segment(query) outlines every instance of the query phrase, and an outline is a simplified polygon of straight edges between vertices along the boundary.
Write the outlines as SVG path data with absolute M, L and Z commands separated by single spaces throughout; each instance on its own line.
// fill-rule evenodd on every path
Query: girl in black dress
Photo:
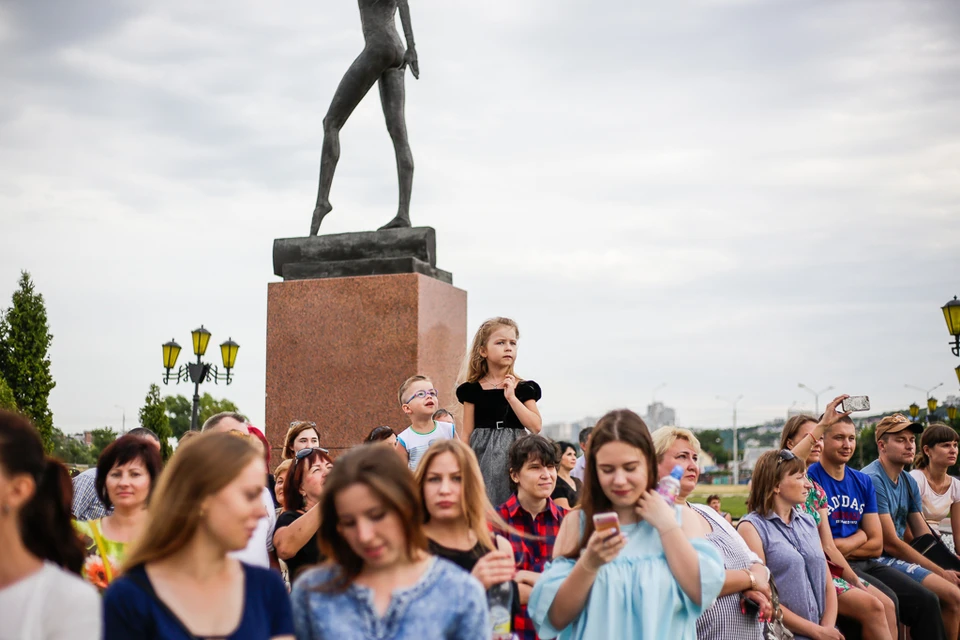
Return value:
M 457 389 L 457 398 L 463 404 L 462 439 L 470 445 L 476 455 L 490 501 L 495 506 L 508 500 L 512 496 L 507 467 L 507 453 L 513 441 L 528 432 L 539 434 L 543 422 L 536 404 L 541 397 L 541 390 L 536 382 L 519 378 L 514 371 L 519 331 L 516 323 L 509 318 L 497 317 L 485 321 L 476 333 L 461 376 L 465 381 Z

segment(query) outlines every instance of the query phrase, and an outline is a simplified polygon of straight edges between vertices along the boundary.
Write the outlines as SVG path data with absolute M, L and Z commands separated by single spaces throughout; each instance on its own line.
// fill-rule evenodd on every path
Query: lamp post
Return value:
M 957 413 L 957 406 L 953 405 L 949 405 L 946 409 L 946 413 L 948 418 L 951 423 L 955 420 Z
M 942 382 L 929 389 L 925 390 L 920 387 L 908 384 L 905 384 L 905 387 L 924 392 L 926 396 L 926 401 L 928 409 L 927 419 L 927 423 L 930 424 L 930 414 L 937 409 L 937 400 L 930 395 L 932 391 L 943 385 Z M 911 413 L 912 417 L 916 418 L 911 408 Z
M 191 333 L 194 353 L 197 357 L 196 363 L 189 363 L 181 366 L 175 373 L 170 372 L 176 364 L 181 347 L 173 340 L 163 344 L 163 360 L 165 371 L 163 382 L 168 385 L 172 379 L 177 385 L 181 382 L 193 382 L 195 386 L 190 430 L 198 430 L 199 398 L 199 386 L 203 381 L 218 383 L 223 380 L 228 386 L 232 381 L 231 370 L 234 367 L 239 345 L 230 338 L 220 345 L 222 359 L 225 372 L 221 374 L 216 366 L 202 361 L 212 334 L 202 326 Z
M 909 413 L 912 419 L 915 421 L 919 413 L 920 407 L 916 403 L 912 403 L 908 408 Z
M 815 398 L 815 412 L 816 416 L 820 416 L 819 407 L 819 395 L 834 388 L 832 385 L 820 391 L 816 391 L 810 387 L 802 383 L 798 383 L 798 387 L 806 390 L 812 394 Z
M 739 483 L 739 469 L 738 448 L 737 425 L 737 404 L 743 397 L 742 393 L 736 399 L 732 400 L 717 395 L 717 399 L 726 401 L 732 403 L 732 420 L 733 442 L 733 483 L 736 487 Z
M 953 300 L 947 302 L 942 309 L 949 333 L 955 340 L 950 344 L 952 353 L 956 356 L 960 357 L 960 301 L 955 295 Z
M 125 421 L 125 408 L 119 405 L 114 405 L 115 408 L 120 408 L 122 412 L 122 430 L 121 435 L 122 435 L 126 434 Z

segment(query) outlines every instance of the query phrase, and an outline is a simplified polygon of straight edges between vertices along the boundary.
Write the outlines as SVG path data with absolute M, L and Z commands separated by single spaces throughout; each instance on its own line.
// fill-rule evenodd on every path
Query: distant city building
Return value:
M 82 433 L 75 433 L 70 436 L 75 440 L 86 446 L 92 446 L 92 431 L 85 431 Z
M 740 472 L 748 471 L 752 472 L 759 457 L 765 453 L 777 449 L 774 447 L 749 447 L 749 446 L 744 449 L 743 458 L 740 464 Z
M 676 413 L 674 409 L 666 406 L 660 402 L 654 402 L 647 407 L 647 413 L 645 417 L 645 421 L 649 429 L 653 431 L 663 426 L 671 426 L 676 425 Z
M 587 417 L 576 421 L 570 422 L 554 423 L 543 425 L 540 434 L 555 441 L 568 441 L 579 447 L 578 442 L 579 433 L 582 429 L 595 426 L 599 418 L 591 417 Z

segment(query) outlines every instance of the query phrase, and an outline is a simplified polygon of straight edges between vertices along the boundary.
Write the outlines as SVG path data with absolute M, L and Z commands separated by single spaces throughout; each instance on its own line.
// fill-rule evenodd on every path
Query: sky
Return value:
M 482 3 L 410 0 L 421 75 L 407 78 L 407 124 L 416 166 L 411 214 L 415 225 L 436 228 L 438 262 L 468 294 L 468 334 L 487 317 L 506 314 L 521 326 L 517 373 L 541 383 L 544 422 L 573 420 L 624 406 L 643 412 L 653 396 L 676 409 L 680 425 L 726 425 L 736 396 L 741 426 L 785 415 L 788 406 L 813 409 L 814 398 L 797 384 L 870 396 L 875 410 L 897 409 L 926 398 L 920 390 L 945 382 L 935 396 L 959 393 L 941 306 L 960 292 L 960 5 L 950 0 L 720 0 L 661 3 L 488 0 Z M 233 385 L 201 388 L 236 402 L 255 424 L 263 424 L 267 284 L 279 280 L 272 272 L 272 239 L 306 235 L 316 195 L 323 117 L 342 74 L 363 47 L 357 5 L 346 1 L 167 0 L 161 4 L 115 0 L 0 2 L 0 306 L 8 306 L 22 268 L 30 272 L 50 314 L 54 421 L 65 433 L 134 421 L 150 384 L 161 382 L 161 343 L 173 338 L 186 347 L 199 323 L 212 331 L 212 346 L 230 337 L 241 345 Z M 348 120 L 324 233 L 372 230 L 396 211 L 397 185 L 392 149 L 375 90 Z M 162 391 L 191 395 L 185 385 Z

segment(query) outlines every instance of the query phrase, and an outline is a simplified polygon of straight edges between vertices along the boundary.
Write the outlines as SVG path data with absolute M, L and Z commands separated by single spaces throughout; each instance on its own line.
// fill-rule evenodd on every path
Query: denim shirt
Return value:
M 384 616 L 379 616 L 374 605 L 374 592 L 368 587 L 352 584 L 344 592 L 321 593 L 315 589 L 336 577 L 338 569 L 326 565 L 306 571 L 294 584 L 292 595 L 296 636 L 297 640 L 489 640 L 491 632 L 485 593 L 480 583 L 468 573 L 446 560 L 434 558 L 419 581 L 408 588 L 395 590 Z

